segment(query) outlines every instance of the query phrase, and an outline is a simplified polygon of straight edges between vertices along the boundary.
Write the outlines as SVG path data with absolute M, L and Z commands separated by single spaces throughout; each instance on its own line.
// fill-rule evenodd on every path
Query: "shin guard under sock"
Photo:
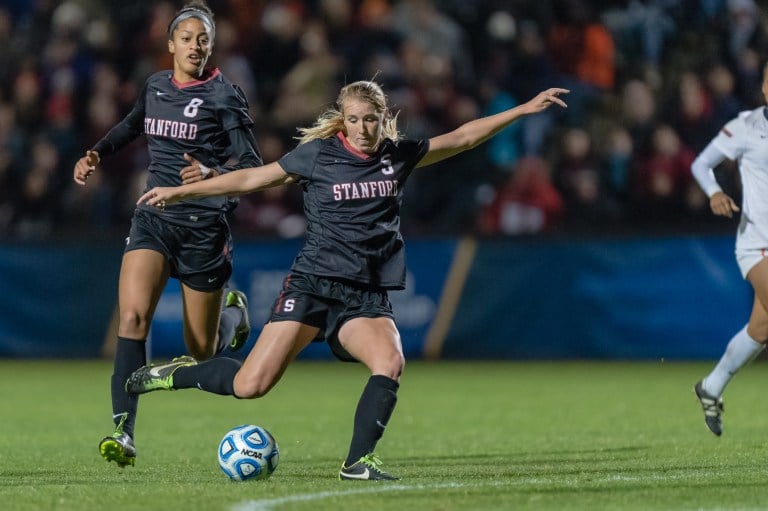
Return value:
M 235 376 L 242 364 L 239 360 L 221 356 L 194 365 L 179 367 L 173 374 L 173 389 L 197 388 L 204 391 L 222 395 L 234 395 L 233 385 Z
M 382 436 L 397 402 L 397 391 L 400 385 L 397 381 L 382 375 L 374 375 L 369 378 L 368 382 L 361 395 L 354 417 L 354 429 L 348 456 L 344 466 L 350 466 L 367 454 L 373 452 L 378 441 Z
M 220 320 L 218 332 L 218 339 L 217 354 L 221 353 L 227 348 L 234 337 L 236 328 L 242 319 L 243 312 L 240 308 L 233 306 L 229 307 L 226 307 L 222 310 Z
M 146 364 L 146 343 L 142 340 L 134 340 L 118 337 L 115 355 L 113 374 L 111 378 L 111 394 L 113 414 L 113 420 L 116 426 L 125 418 L 122 427 L 124 432 L 133 437 L 138 403 L 138 395 L 128 393 L 125 389 L 125 384 L 128 378 L 133 372 Z

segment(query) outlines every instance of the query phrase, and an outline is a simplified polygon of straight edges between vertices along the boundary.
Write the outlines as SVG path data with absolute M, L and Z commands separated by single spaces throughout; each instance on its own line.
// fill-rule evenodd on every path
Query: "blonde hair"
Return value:
M 301 136 L 297 137 L 300 145 L 316 139 L 325 139 L 333 137 L 340 131 L 346 134 L 344 123 L 343 101 L 348 98 L 355 98 L 373 105 L 377 113 L 383 113 L 381 138 L 388 138 L 394 141 L 400 137 L 397 127 L 397 114 L 392 115 L 388 109 L 386 96 L 380 85 L 372 81 L 358 81 L 347 85 L 342 88 L 334 105 L 320 114 L 312 127 L 298 129 Z

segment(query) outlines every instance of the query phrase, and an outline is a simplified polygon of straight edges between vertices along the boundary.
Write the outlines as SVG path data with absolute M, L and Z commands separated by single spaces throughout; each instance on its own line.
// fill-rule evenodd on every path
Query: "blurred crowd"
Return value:
M 429 137 L 452 129 L 468 120 L 516 106 L 552 85 L 571 89 L 566 110 L 553 108 L 518 122 L 478 149 L 414 173 L 406 190 L 402 230 L 407 234 L 460 235 L 525 235 L 545 233 L 654 232 L 731 229 L 733 224 L 709 214 L 708 201 L 691 177 L 690 163 L 729 118 L 765 103 L 761 92 L 762 66 L 768 53 L 765 6 L 753 0 L 207 0 L 216 15 L 217 30 L 212 63 L 243 88 L 249 100 L 259 146 L 266 162 L 275 160 L 295 145 L 296 127 L 310 125 L 346 82 L 372 78 L 383 84 L 406 137 Z M 0 195 L 0 237 L 25 240 L 125 234 L 135 200 L 144 184 L 147 155 L 142 139 L 107 160 L 85 188 L 72 181 L 73 162 L 129 111 L 149 73 L 173 67 L 167 49 L 166 26 L 183 2 L 136 0 L 4 0 L 0 7 Z M 242 198 L 232 222 L 238 236 L 298 237 L 304 230 L 299 187 L 282 187 Z M 739 200 L 738 176 L 728 163 L 716 171 L 723 187 Z

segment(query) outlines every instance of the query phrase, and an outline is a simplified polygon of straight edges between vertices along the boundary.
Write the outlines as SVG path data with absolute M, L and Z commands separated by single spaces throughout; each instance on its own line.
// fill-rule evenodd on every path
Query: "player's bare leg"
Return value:
M 299 353 L 315 339 L 319 331 L 317 328 L 294 321 L 267 322 L 243 365 L 242 370 L 238 372 L 234 380 L 234 387 L 235 395 L 240 398 L 257 398 L 264 395 L 279 381 L 289 364 L 297 357 Z
M 183 330 L 185 343 L 188 353 L 197 360 L 205 360 L 211 358 L 218 350 L 218 333 L 223 293 L 221 289 L 207 292 L 195 290 L 186 285 L 181 285 L 183 305 Z

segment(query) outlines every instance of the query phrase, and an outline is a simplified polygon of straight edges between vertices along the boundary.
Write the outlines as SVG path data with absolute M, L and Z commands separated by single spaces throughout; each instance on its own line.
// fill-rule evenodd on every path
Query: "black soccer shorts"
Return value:
M 134 213 L 128 238 L 126 240 L 125 252 L 138 249 L 148 249 L 162 253 L 169 262 L 172 276 L 189 287 L 198 291 L 207 292 L 223 289 L 232 273 L 232 239 L 229 227 L 224 216 L 213 224 L 194 227 L 173 224 L 152 213 L 138 208 Z
M 318 276 L 293 272 L 284 279 L 282 290 L 274 303 L 269 321 L 273 322 L 290 320 L 321 328 L 316 341 L 326 340 L 335 356 L 341 361 L 357 361 L 341 345 L 338 339 L 338 333 L 344 322 L 357 317 L 366 317 L 370 318 L 387 317 L 394 319 L 391 303 L 386 290 L 359 286 L 349 283 Z

